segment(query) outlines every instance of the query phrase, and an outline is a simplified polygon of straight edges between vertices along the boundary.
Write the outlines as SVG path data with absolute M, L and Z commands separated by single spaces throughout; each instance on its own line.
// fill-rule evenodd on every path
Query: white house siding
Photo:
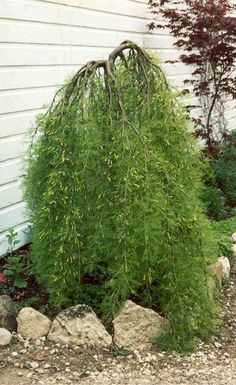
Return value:
M 25 135 L 38 113 L 43 111 L 43 105 L 48 104 L 57 88 L 82 65 L 92 59 L 105 59 L 109 52 L 124 40 L 133 40 L 142 46 L 157 51 L 162 63 L 169 59 L 177 58 L 178 54 L 177 50 L 172 46 L 173 40 L 166 31 L 149 33 L 147 27 L 150 17 L 147 4 L 149 0 L 0 0 L 0 255 L 7 251 L 6 232 L 11 228 L 15 227 L 22 246 L 26 240 L 27 217 L 25 204 L 22 199 L 21 183 L 23 172 L 22 160 L 27 147 L 25 139 Z M 180 87 L 186 75 L 192 71 L 181 64 L 173 65 L 163 64 L 170 81 Z

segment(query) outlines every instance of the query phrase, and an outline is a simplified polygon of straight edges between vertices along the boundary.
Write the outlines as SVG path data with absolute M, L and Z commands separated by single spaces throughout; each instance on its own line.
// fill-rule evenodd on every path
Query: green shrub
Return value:
M 232 207 L 236 207 L 236 135 L 234 131 L 229 139 L 224 142 L 218 159 L 213 162 L 213 169 L 215 176 L 217 184 L 222 191 L 224 195 L 227 204 Z
M 215 233 L 215 238 L 217 242 L 219 253 L 220 254 L 224 256 L 229 258 L 230 263 L 232 264 L 233 260 L 232 259 L 233 255 L 232 250 L 232 240 L 231 242 L 230 237 L 236 230 L 236 216 L 220 221 L 212 221 L 212 226 Z
M 199 154 L 195 141 L 188 131 L 188 121 L 185 111 L 167 85 L 164 75 L 154 60 L 133 43 L 126 42 L 111 54 L 109 62 L 91 62 L 64 86 L 46 115 L 39 120 L 40 135 L 30 154 L 25 185 L 26 195 L 33 225 L 32 234 L 32 257 L 39 278 L 48 290 L 51 301 L 55 306 L 67 306 L 87 297 L 94 299 L 94 289 L 89 281 L 86 292 L 86 276 L 100 276 L 99 293 L 100 307 L 107 318 L 115 314 L 126 299 L 139 294 L 150 306 L 157 304 L 168 319 L 168 328 L 158 339 L 159 345 L 166 349 L 181 351 L 193 349 L 199 338 L 207 338 L 215 329 L 216 321 L 214 305 L 208 294 L 206 266 L 214 260 L 216 253 L 209 224 L 203 213 L 199 197 L 201 187 L 199 165 Z
M 217 240 L 217 242 L 219 249 L 219 254 L 224 256 L 228 258 L 231 264 L 232 264 L 233 260 L 232 249 L 232 242 L 229 238 L 229 237 L 225 235 L 219 234 L 219 236 Z
M 204 185 L 202 191 L 201 195 L 201 199 L 204 204 L 206 208 L 206 212 L 209 218 L 211 218 L 217 220 L 221 219 L 224 215 L 225 212 L 224 207 L 224 200 L 220 189 L 214 186 L 208 185 Z
M 212 221 L 212 226 L 218 237 L 219 234 L 222 234 L 228 237 L 229 238 L 236 230 L 236 214 L 235 216 L 219 221 Z

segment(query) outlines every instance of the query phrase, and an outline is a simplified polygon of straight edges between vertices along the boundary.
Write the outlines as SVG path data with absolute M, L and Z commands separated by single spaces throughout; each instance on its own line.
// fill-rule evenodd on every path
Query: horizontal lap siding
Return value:
M 0 47 L 1 51 L 0 62 L 0 254 L 6 253 L 7 248 L 6 235 L 9 228 L 15 227 L 22 245 L 26 241 L 27 217 L 26 205 L 23 201 L 21 185 L 24 169 L 22 161 L 28 147 L 25 135 L 29 128 L 33 126 L 36 114 L 44 112 L 44 104 L 49 104 L 56 90 L 82 65 L 91 59 L 106 58 L 109 52 L 125 39 L 133 40 L 143 46 L 147 22 L 146 1 L 121 0 L 117 1 L 113 0 L 48 1 L 30 0 L 0 0 Z M 162 47 L 166 46 L 164 40 L 169 36 L 162 36 Z
M 109 52 L 124 40 L 132 40 L 145 47 L 157 51 L 161 61 L 178 58 L 178 52 L 173 46 L 173 39 L 164 31 L 149 33 L 146 29 L 150 19 L 146 0 L 0 0 L 0 7 L 0 155 L 0 254 L 5 253 L 7 249 L 6 234 L 8 229 L 14 227 L 18 233 L 22 245 L 26 241 L 27 217 L 26 206 L 22 199 L 21 181 L 24 174 L 23 159 L 28 147 L 25 135 L 29 128 L 33 127 L 36 114 L 44 112 L 45 104 L 49 104 L 55 92 L 78 68 L 89 60 L 106 58 Z M 192 72 L 181 64 L 172 65 L 168 64 L 162 64 L 169 79 L 175 86 L 181 87 L 186 74 Z

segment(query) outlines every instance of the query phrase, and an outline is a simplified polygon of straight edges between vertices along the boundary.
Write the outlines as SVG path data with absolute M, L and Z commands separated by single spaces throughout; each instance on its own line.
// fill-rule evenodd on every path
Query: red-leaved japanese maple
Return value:
M 216 155 L 220 143 L 227 135 L 227 127 L 224 123 L 224 112 L 218 107 L 223 105 L 225 98 L 232 99 L 236 99 L 236 79 L 235 75 L 236 49 L 236 18 L 232 16 L 236 8 L 232 1 L 226 0 L 149 0 L 149 4 L 151 11 L 155 16 L 159 15 L 165 19 L 166 23 L 162 24 L 153 21 L 149 26 L 150 31 L 156 28 L 168 28 L 172 36 L 176 38 L 175 45 L 183 51 L 179 58 L 184 64 L 193 66 L 192 76 L 191 80 L 186 79 L 185 84 L 191 85 L 193 92 L 199 99 L 202 112 L 197 119 L 194 119 L 196 126 L 196 134 L 205 140 L 207 148 L 207 152 L 212 155 Z

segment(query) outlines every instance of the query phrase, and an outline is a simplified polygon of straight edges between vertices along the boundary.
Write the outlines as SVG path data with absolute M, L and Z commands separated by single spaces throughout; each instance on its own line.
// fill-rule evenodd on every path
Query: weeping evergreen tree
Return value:
M 188 131 L 188 120 L 184 110 L 168 86 L 165 77 L 156 60 L 132 42 L 126 41 L 113 51 L 107 61 L 92 61 L 78 71 L 74 77 L 57 93 L 51 106 L 43 117 L 39 118 L 37 130 L 40 134 L 31 147 L 25 182 L 25 193 L 30 211 L 33 226 L 32 241 L 32 258 L 38 278 L 48 291 L 52 303 L 59 307 L 77 303 L 86 289 L 86 277 L 100 277 L 99 287 L 103 289 L 99 305 L 106 316 L 114 315 L 127 298 L 138 298 L 140 302 L 149 306 L 157 305 L 169 322 L 157 340 L 160 347 L 177 351 L 192 350 L 199 338 L 206 338 L 215 330 L 216 318 L 214 303 L 209 297 L 207 286 L 207 265 L 215 259 L 208 222 L 204 215 L 198 196 L 201 187 L 198 150 L 194 140 Z

